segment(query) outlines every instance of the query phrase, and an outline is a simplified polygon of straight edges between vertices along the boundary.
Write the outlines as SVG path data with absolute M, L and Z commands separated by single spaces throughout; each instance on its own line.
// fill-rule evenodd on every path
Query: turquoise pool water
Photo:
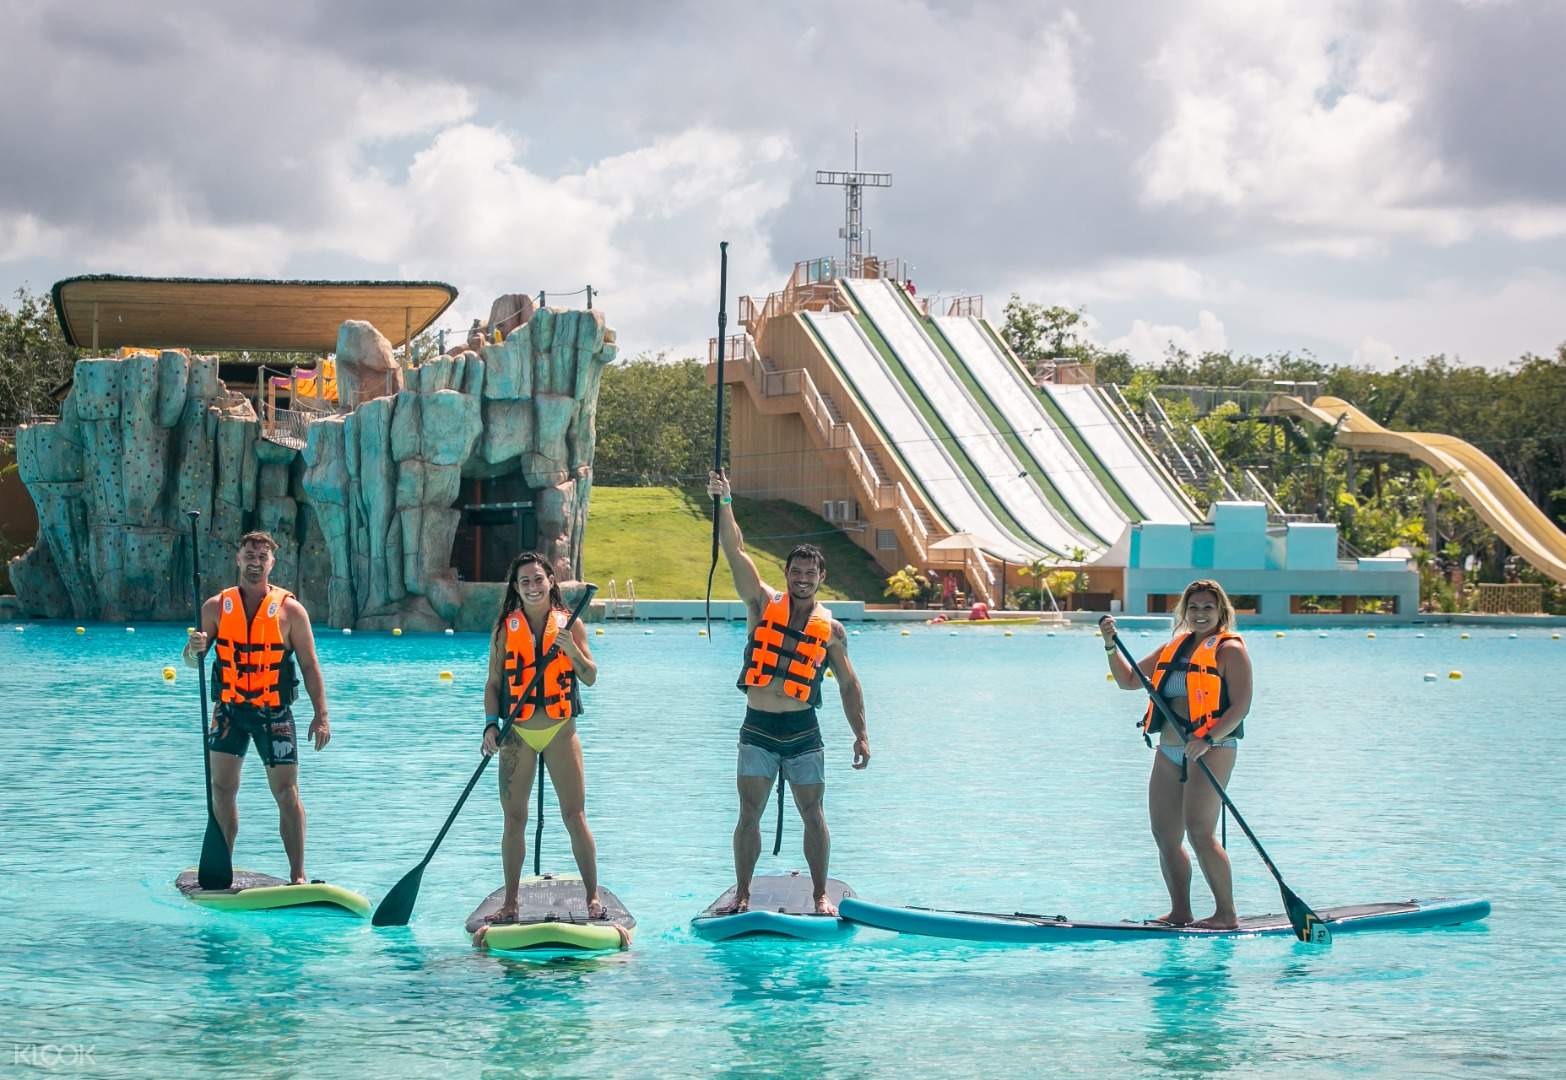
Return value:
M 1137 1074 L 1536 1076 L 1560 1069 L 1566 945 L 1559 675 L 1566 647 L 1543 631 L 1404 629 L 1248 632 L 1260 687 L 1231 792 L 1296 891 L 1314 906 L 1437 895 L 1487 895 L 1496 911 L 1476 928 L 1348 936 L 1326 950 L 1277 939 L 1009 948 L 896 937 L 863 929 L 842 945 L 694 939 L 687 921 L 729 884 L 739 629 L 613 623 L 594 642 L 603 671 L 581 724 L 603 877 L 640 920 L 634 949 L 612 956 L 545 963 L 492 958 L 467 946 L 462 919 L 500 880 L 493 777 L 487 777 L 428 871 L 410 927 L 381 932 L 362 922 L 294 914 L 226 915 L 198 909 L 175 894 L 171 879 L 196 859 L 204 823 L 195 673 L 166 687 L 159 671 L 177 660 L 182 628 L 0 626 L 1 727 L 0 1070 L 82 1069 L 99 1075 L 392 1076 Z M 830 683 L 825 711 L 834 872 L 871 900 L 1108 918 L 1156 916 L 1165 904 L 1142 801 L 1150 758 L 1132 729 L 1141 698 L 1106 684 L 1099 640 L 1086 631 L 912 629 L 865 625 L 850 646 L 867 691 L 874 763 L 862 774 L 848 768 L 850 739 Z M 482 637 L 324 633 L 321 642 L 336 736 L 325 753 L 304 752 L 302 782 L 310 829 L 308 869 L 376 899 L 420 858 L 476 761 L 484 664 Z M 285 865 L 261 768 L 246 764 L 237 865 L 278 874 Z M 1278 911 L 1277 889 L 1231 828 L 1241 912 Z M 573 869 L 554 809 L 544 839 L 545 868 Z M 798 819 L 789 821 L 783 857 L 763 856 L 761 871 L 800 867 Z

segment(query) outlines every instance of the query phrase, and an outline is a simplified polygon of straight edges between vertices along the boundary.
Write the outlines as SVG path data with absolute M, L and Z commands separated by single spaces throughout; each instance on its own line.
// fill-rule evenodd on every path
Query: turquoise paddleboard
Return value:
M 851 897 L 839 904 L 842 915 L 852 922 L 907 934 L 986 942 L 1039 943 L 1098 941 L 1143 941 L 1156 939 L 1294 934 L 1287 915 L 1275 914 L 1241 918 L 1238 929 L 1220 930 L 1170 926 L 1152 922 L 1078 922 L 1060 915 L 1048 916 L 1018 912 L 1009 914 L 882 905 Z M 1354 905 L 1323 909 L 1318 911 L 1334 936 L 1351 932 L 1452 926 L 1484 919 L 1492 909 L 1487 899 L 1434 899 Z
M 830 940 L 852 932 L 852 927 L 844 918 L 820 915 L 815 912 L 811 879 L 797 870 L 786 875 L 762 875 L 752 879 L 749 911 L 727 914 L 734 902 L 736 889 L 732 886 L 691 922 L 694 932 L 708 940 L 725 940 L 738 937 L 761 935 L 813 940 Z M 840 880 L 828 878 L 827 897 L 840 908 L 846 899 L 854 897 L 854 891 Z

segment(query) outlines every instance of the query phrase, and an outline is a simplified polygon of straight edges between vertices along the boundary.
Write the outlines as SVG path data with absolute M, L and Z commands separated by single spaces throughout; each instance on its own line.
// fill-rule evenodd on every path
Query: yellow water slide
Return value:
M 1266 412 L 1330 426 L 1340 423 L 1334 443 L 1343 448 L 1409 456 L 1432 468 L 1439 475 L 1450 476 L 1454 487 L 1496 534 L 1531 565 L 1557 582 L 1566 584 L 1566 535 L 1489 456 L 1463 440 L 1448 435 L 1390 431 L 1345 400 L 1323 395 L 1309 404 L 1294 396 L 1278 395 L 1269 402 Z

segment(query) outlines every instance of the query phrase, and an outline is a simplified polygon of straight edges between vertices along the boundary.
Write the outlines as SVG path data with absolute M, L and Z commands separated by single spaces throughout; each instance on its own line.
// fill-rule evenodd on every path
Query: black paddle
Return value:
M 720 242 L 720 298 L 718 322 L 714 458 L 713 471 L 721 473 L 723 443 L 724 369 L 726 338 L 726 292 L 727 242 Z M 713 520 L 710 563 L 705 605 L 706 635 L 711 641 L 711 622 L 710 609 L 713 584 L 720 546 L 719 496 L 713 495 Z
M 1197 759 L 1196 763 L 1218 793 L 1223 805 L 1234 817 L 1279 886 L 1286 913 L 1297 938 L 1302 941 L 1329 945 L 1332 935 L 1325 921 L 1287 886 L 1276 866 L 1208 766 L 1205 760 Z M 1187 742 L 1184 726 L 1163 696 L 1159 694 L 1117 633 L 1113 642 L 1139 679 L 1166 723 L 1179 735 L 1183 743 Z
M 205 669 L 205 652 L 198 659 L 197 665 L 202 717 L 203 760 L 208 816 L 198 868 L 198 884 L 202 890 L 219 891 L 230 889 L 233 881 L 231 856 L 227 840 L 218 824 L 213 806 L 210 761 L 207 743 L 209 721 Z M 187 513 L 189 519 L 193 568 L 193 584 L 195 629 L 202 630 L 202 597 L 199 544 L 197 530 L 200 510 L 192 510 Z
M 423 874 L 490 761 L 491 756 L 484 756 L 467 783 L 451 812 L 421 862 L 400 879 L 381 901 L 371 919 L 374 926 L 399 926 L 408 924 L 417 896 Z M 525 702 L 530 698 L 546 667 L 558 650 L 558 642 L 537 659 L 535 674 L 513 704 L 497 735 L 497 744 L 507 734 Z M 560 633 L 568 633 L 597 591 L 597 586 L 589 584 Z
M 541 843 L 544 820 L 545 768 L 541 752 L 536 763 L 537 777 L 537 799 L 536 822 L 534 850 L 534 877 L 541 875 Z
M 784 809 L 784 778 L 780 768 L 777 792 L 777 818 L 774 847 L 772 853 L 775 857 L 780 853 L 783 833 Z

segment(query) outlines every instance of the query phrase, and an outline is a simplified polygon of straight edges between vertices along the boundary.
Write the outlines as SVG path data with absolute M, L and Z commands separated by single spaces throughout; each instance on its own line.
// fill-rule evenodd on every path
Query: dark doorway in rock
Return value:
M 511 560 L 522 550 L 536 550 L 537 526 L 533 505 L 533 492 L 526 485 L 520 472 L 491 478 L 468 477 L 463 480 L 457 504 L 462 513 L 453 547 L 453 565 L 462 581 L 503 582 Z

